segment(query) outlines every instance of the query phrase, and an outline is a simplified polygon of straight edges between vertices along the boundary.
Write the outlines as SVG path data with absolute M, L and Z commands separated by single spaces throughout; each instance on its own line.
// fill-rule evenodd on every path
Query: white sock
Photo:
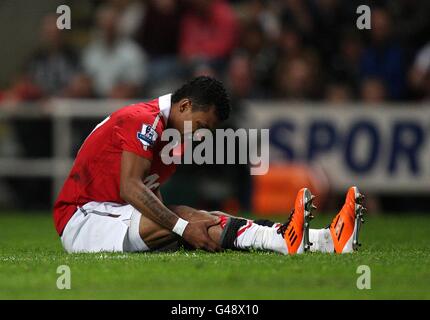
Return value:
M 334 246 L 330 231 L 329 229 L 325 228 L 323 229 L 310 229 L 309 232 L 309 241 L 314 244 L 310 247 L 310 252 L 326 252 L 330 253 L 334 252 Z
M 284 239 L 281 235 L 277 233 L 277 228 L 270 227 L 266 226 L 262 226 L 254 223 L 250 220 L 248 220 L 246 225 L 245 225 L 238 230 L 238 235 L 234 243 L 237 248 L 244 249 L 248 249 L 267 250 L 288 254 L 288 249 Z

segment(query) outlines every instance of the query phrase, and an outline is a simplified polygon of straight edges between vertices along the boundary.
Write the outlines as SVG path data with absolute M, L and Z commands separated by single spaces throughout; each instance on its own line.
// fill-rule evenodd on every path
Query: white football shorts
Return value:
M 69 253 L 88 252 L 86 253 L 103 252 L 136 252 L 149 251 L 148 247 L 139 235 L 139 228 L 141 213 L 131 206 L 108 202 L 89 202 L 78 209 L 69 221 L 66 226 L 61 237 L 61 241 L 65 250 Z

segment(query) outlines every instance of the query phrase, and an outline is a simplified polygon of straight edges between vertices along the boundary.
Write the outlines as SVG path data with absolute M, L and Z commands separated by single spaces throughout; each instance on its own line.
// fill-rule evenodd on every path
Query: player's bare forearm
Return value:
M 168 230 L 172 230 L 176 223 L 179 218 L 174 213 L 164 206 L 164 205 L 157 196 L 142 183 L 140 182 L 135 182 L 134 185 L 129 187 L 132 189 L 127 192 L 129 195 L 125 200 L 138 210 L 145 216 L 155 222 L 168 229 Z
M 165 206 L 157 197 L 143 182 L 144 178 L 148 176 L 152 162 L 131 152 L 123 151 L 122 155 L 121 164 L 120 192 L 122 199 L 130 204 L 142 213 L 146 217 L 169 230 L 173 230 L 177 225 L 179 217 Z M 217 251 L 221 249 L 218 243 L 211 239 L 208 233 L 210 227 L 219 223 L 218 219 L 210 219 L 202 221 L 186 222 L 185 228 L 180 234 L 188 243 L 195 247 L 211 251 Z
M 154 192 L 154 193 L 158 199 L 162 202 L 163 202 L 163 199 L 160 188 L 159 186 Z
M 170 230 L 172 230 L 176 223 L 179 217 L 167 208 L 153 192 L 143 183 L 143 179 L 148 175 L 151 166 L 151 162 L 130 152 L 123 151 L 121 166 L 121 177 L 120 190 L 122 199 L 130 204 L 138 210 L 145 216 L 153 221 Z

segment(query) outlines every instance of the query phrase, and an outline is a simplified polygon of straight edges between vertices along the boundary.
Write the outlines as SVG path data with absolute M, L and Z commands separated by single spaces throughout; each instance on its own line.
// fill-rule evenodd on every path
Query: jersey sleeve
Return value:
M 161 121 L 159 115 L 135 112 L 130 114 L 120 116 L 118 120 L 115 132 L 115 136 L 120 148 L 124 151 L 132 152 L 139 156 L 152 160 L 154 147 L 159 142 L 161 134 Z

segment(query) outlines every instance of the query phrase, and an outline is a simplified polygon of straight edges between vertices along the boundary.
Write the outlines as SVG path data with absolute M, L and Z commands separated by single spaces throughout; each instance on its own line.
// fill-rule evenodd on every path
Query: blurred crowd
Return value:
M 141 99 L 155 97 L 172 91 L 185 80 L 198 75 L 216 76 L 224 81 L 232 97 L 235 114 L 228 126 L 235 127 L 243 99 L 275 99 L 325 101 L 336 104 L 358 101 L 372 104 L 407 101 L 427 102 L 430 97 L 430 1 L 412 0 L 173 0 L 64 0 L 72 9 L 72 30 L 59 30 L 56 23 L 58 16 L 54 11 L 41 19 L 39 30 L 35 31 L 38 47 L 28 50 L 28 57 L 6 86 L 0 89 L 0 102 L 0 106 L 13 106 L 22 101 L 43 101 L 52 97 Z M 205 199 L 207 207 L 215 208 L 226 199 L 233 202 L 222 207 L 233 213 L 238 199 L 243 210 L 250 204 L 251 184 L 247 166 L 226 168 L 212 165 L 208 171 L 194 166 L 178 170 L 177 176 L 183 176 L 170 185 L 179 197 L 195 195 L 197 202 Z M 20 156 L 41 158 L 52 156 L 51 123 L 49 119 L 12 119 L 8 126 L 0 126 L 0 154 L 16 157 Z M 31 208 L 45 208 L 49 200 L 50 181 L 9 178 L 0 182 L 0 202 Z M 358 5 L 367 4 L 371 9 L 371 30 L 358 30 L 356 26 Z M 98 120 L 73 123 L 80 128 L 75 131 L 74 144 L 77 148 Z M 189 181 L 188 169 L 203 181 L 183 195 L 177 190 L 185 190 L 181 181 Z
M 172 90 L 185 79 L 202 74 L 216 76 L 224 80 L 234 99 L 293 99 L 341 103 L 351 101 L 375 103 L 386 101 L 424 101 L 430 97 L 430 2 L 417 0 L 370 1 L 372 30 L 357 30 L 357 7 L 367 1 L 343 0 L 140 0 L 93 1 L 94 7 L 88 25 L 72 26 L 84 30 L 87 39 L 83 43 L 70 41 L 67 30 L 59 30 L 56 26 L 57 14 L 49 14 L 41 20 L 39 48 L 30 54 L 22 69 L 0 93 L 0 99 L 34 100 L 52 97 L 87 98 L 132 98 L 153 97 Z

